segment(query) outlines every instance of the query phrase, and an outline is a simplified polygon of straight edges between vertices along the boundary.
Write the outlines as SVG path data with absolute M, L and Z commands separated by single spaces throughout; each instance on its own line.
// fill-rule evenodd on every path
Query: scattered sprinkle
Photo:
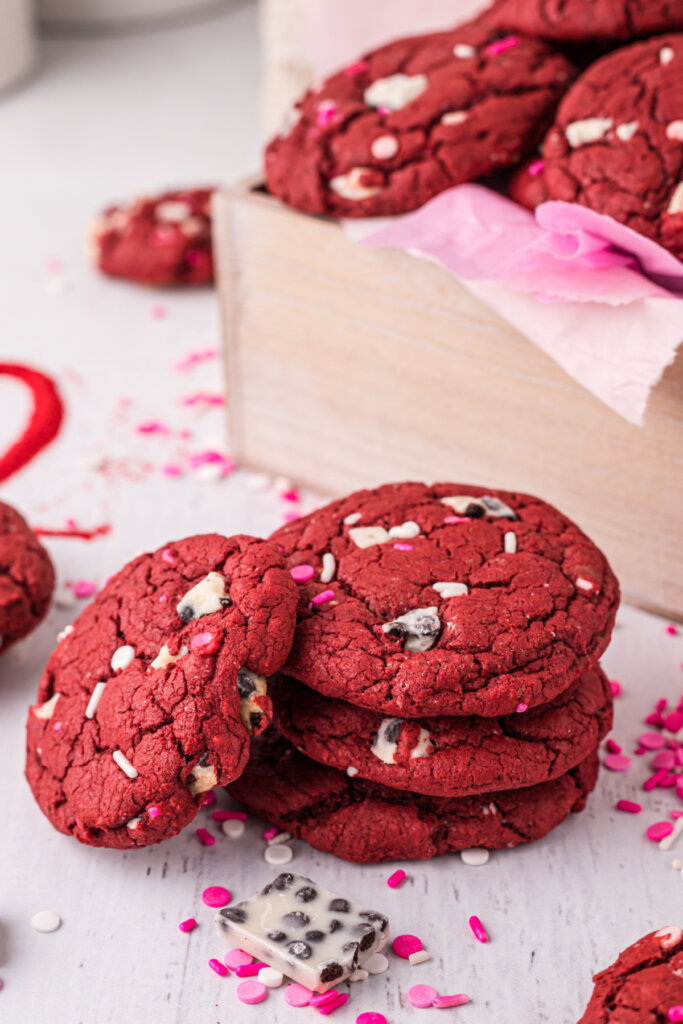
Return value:
M 202 900 L 206 906 L 217 908 L 225 907 L 231 900 L 231 895 L 230 891 L 223 887 L 219 886 L 210 886 L 205 889 L 202 894 Z
M 392 874 L 387 880 L 387 885 L 392 889 L 397 887 L 403 882 L 406 877 L 406 873 L 403 869 L 399 869 Z
M 357 1016 L 355 1024 L 388 1024 L 387 1019 L 383 1014 L 373 1011 L 366 1011 Z
M 252 955 L 238 948 L 235 948 L 227 952 L 224 957 L 224 963 L 232 970 L 236 971 L 239 967 L 251 964 L 254 959 Z
M 431 960 L 431 954 L 427 950 L 423 949 L 420 951 L 410 954 L 408 958 L 410 965 L 414 966 Z
M 258 980 L 268 988 L 276 988 L 281 986 L 284 980 L 284 976 L 283 973 L 269 966 L 259 969 Z
M 484 943 L 489 941 L 488 933 L 477 916 L 471 916 L 469 919 L 469 925 L 477 941 Z
M 268 864 L 280 866 L 289 863 L 293 858 L 293 849 L 285 844 L 280 845 L 268 846 L 264 853 L 264 858 Z
M 349 997 L 348 993 L 342 993 L 334 1000 L 327 1002 L 322 1006 L 318 1006 L 318 1011 L 323 1015 L 328 1015 L 345 1004 L 348 1001 Z
M 322 568 L 319 579 L 321 583 L 327 583 L 331 582 L 335 575 L 336 571 L 336 560 L 334 555 L 330 552 L 325 552 L 322 556 Z
M 62 922 L 60 917 L 55 911 L 39 911 L 32 916 L 31 921 L 31 925 L 35 931 L 42 933 L 50 933 L 56 931 L 60 927 Z
M 326 590 L 319 593 L 312 598 L 311 605 L 316 606 L 326 602 L 334 598 L 335 595 L 333 590 Z
M 338 990 L 334 988 L 321 993 L 315 993 L 311 998 L 310 1005 L 318 1007 L 335 1000 L 339 995 Z
M 136 779 L 138 776 L 138 771 L 119 749 L 112 752 L 112 758 L 119 768 L 132 780 Z
M 622 688 L 621 683 L 615 680 L 611 680 L 610 683 L 611 690 L 614 697 L 618 697 L 622 692 Z
M 75 597 L 79 599 L 84 599 L 92 596 L 96 590 L 96 584 L 91 581 L 82 580 L 75 582 L 72 586 L 72 591 Z
M 490 858 L 490 854 L 488 850 L 483 848 L 471 848 L 460 851 L 461 860 L 468 866 L 482 866 L 486 864 Z
M 274 838 L 278 834 L 279 830 L 275 826 L 271 826 L 265 830 L 263 834 L 263 838 L 267 843 Z
M 631 766 L 631 760 L 627 755 L 621 754 L 608 754 L 604 759 L 604 764 L 607 769 L 618 772 L 627 771 Z
M 183 921 L 178 925 L 180 931 L 186 933 L 187 933 L 195 929 L 198 925 L 197 921 L 193 918 L 190 918 Z
M 392 947 L 395 954 L 404 959 L 408 959 L 411 954 L 419 951 L 424 947 L 421 941 L 417 936 L 410 934 L 401 934 L 394 939 Z
M 196 835 L 199 840 L 203 845 L 208 846 L 213 846 L 215 843 L 215 837 L 205 828 L 201 827 L 196 830 Z
M 364 961 L 362 966 L 369 974 L 374 975 L 383 973 L 389 968 L 389 961 L 385 955 L 380 952 L 376 952 L 369 957 Z
M 285 988 L 284 997 L 285 1001 L 290 1005 L 294 1007 L 303 1007 L 309 1005 L 314 992 L 297 983 L 292 983 Z
M 301 565 L 297 565 L 290 569 L 290 573 L 295 582 L 300 583 L 305 583 L 314 577 L 315 573 L 313 565 L 303 564 Z
M 437 991 L 429 985 L 419 984 L 411 987 L 407 993 L 407 998 L 410 1004 L 418 1008 L 424 1008 L 431 1007 L 438 996 Z
M 672 1024 L 676 1024 L 676 1022 L 683 1022 L 683 1005 L 679 1005 L 673 1006 L 667 1011 L 667 1015 L 668 1019 Z
M 247 818 L 246 812 L 240 811 L 216 810 L 212 812 L 212 819 L 219 822 L 235 819 L 245 822 Z
M 648 732 L 640 735 L 639 740 L 639 744 L 647 750 L 660 750 L 665 744 L 665 739 L 660 733 L 654 732 Z
M 246 826 L 243 820 L 230 818 L 223 821 L 221 827 L 224 834 L 231 839 L 238 839 L 244 834 Z
M 668 624 L 665 628 L 665 632 L 669 635 L 677 635 L 678 631 L 677 627 L 673 624 Z
M 606 742 L 606 748 L 608 752 L 614 754 L 618 754 L 622 753 L 622 747 L 612 739 L 610 737 Z
M 393 548 L 398 551 L 414 551 L 414 546 L 410 544 L 402 542 L 393 544 Z
M 527 711 L 529 707 L 527 703 L 521 702 L 517 705 L 516 709 L 516 713 L 523 713 Z
M 464 1005 L 470 1002 L 469 997 L 465 994 L 453 994 L 455 995 L 437 996 L 433 1002 L 432 1006 L 439 1008 L 445 1008 Z
M 235 968 L 235 972 L 238 977 L 253 977 L 257 975 L 263 967 L 267 967 L 268 965 L 262 962 L 253 962 L 255 963 L 241 964 Z
M 105 682 L 100 681 L 96 683 L 86 708 L 85 715 L 85 719 L 92 719 L 94 716 L 106 686 Z
M 256 979 L 250 979 L 240 982 L 236 989 L 236 995 L 243 1003 L 250 1004 L 254 1004 L 262 1002 L 267 996 L 267 987 Z
M 650 826 L 646 831 L 646 835 L 649 840 L 658 842 L 671 834 L 674 827 L 670 821 L 660 821 Z
M 492 43 L 486 47 L 486 52 L 490 55 L 495 56 L 519 45 L 519 38 L 515 36 L 509 36 Z
M 217 974 L 222 977 L 226 977 L 229 973 L 228 968 L 218 959 L 213 958 L 208 961 L 209 967 Z
M 618 810 L 633 814 L 639 814 L 642 810 L 642 806 L 638 803 L 625 799 L 621 799 L 617 802 L 616 807 Z

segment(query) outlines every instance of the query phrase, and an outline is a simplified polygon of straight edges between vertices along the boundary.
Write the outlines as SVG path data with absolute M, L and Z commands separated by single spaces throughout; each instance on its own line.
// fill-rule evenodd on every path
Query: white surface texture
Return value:
M 171 367 L 186 352 L 218 345 L 218 316 L 213 293 L 161 294 L 99 279 L 82 256 L 83 226 L 106 201 L 167 185 L 231 179 L 257 166 L 255 10 L 246 5 L 202 25 L 126 39 L 49 43 L 40 77 L 0 106 L 0 139 L 13 139 L 0 164 L 4 200 L 0 279 L 0 358 L 28 362 L 56 376 L 68 407 L 65 425 L 56 443 L 0 488 L 0 496 L 21 508 L 35 526 L 61 527 L 69 516 L 85 527 L 111 523 L 112 533 L 91 542 L 67 539 L 49 541 L 63 599 L 74 579 L 102 582 L 130 556 L 187 533 L 207 531 L 267 533 L 280 523 L 285 505 L 273 490 L 251 490 L 244 471 L 216 483 L 198 484 L 190 473 L 171 480 L 159 468 L 221 436 L 221 410 L 197 418 L 178 401 L 185 393 L 220 386 L 220 364 L 214 360 L 183 374 Z M 203 810 L 196 824 L 208 826 L 217 838 L 212 849 L 198 844 L 193 827 L 158 848 L 126 852 L 89 849 L 54 831 L 34 804 L 23 776 L 23 721 L 57 634 L 83 606 L 54 607 L 42 626 L 0 660 L 0 808 L 0 1021 L 5 1024 L 234 1024 L 314 1020 L 314 1011 L 289 1008 L 279 988 L 259 1007 L 243 1006 L 234 998 L 235 978 L 217 978 L 206 962 L 225 951 L 200 896 L 206 885 L 226 885 L 236 899 L 247 897 L 276 873 L 264 860 L 263 824 L 250 819 L 243 836 L 230 840 Z M 433 959 L 414 968 L 390 955 L 390 971 L 352 986 L 350 1002 L 333 1019 L 350 1024 L 362 1010 L 379 1010 L 394 1024 L 421 1017 L 405 1000 L 408 987 L 430 982 L 440 993 L 468 992 L 473 1003 L 446 1013 L 461 1023 L 570 1024 L 579 1018 L 591 988 L 591 974 L 644 932 L 680 920 L 683 878 L 669 866 L 683 847 L 664 853 L 643 837 L 644 829 L 677 804 L 670 792 L 653 796 L 639 792 L 648 767 L 640 761 L 628 776 L 604 773 L 587 811 L 532 847 L 494 854 L 484 867 L 468 868 L 456 854 L 427 864 L 403 864 L 409 878 L 395 891 L 384 884 L 395 866 L 358 868 L 294 842 L 294 870 L 389 915 L 393 933 L 418 933 Z M 682 688 L 683 637 L 666 635 L 661 620 L 625 609 L 604 664 L 624 685 L 614 734 L 630 753 L 644 717 L 660 694 L 677 700 Z M 0 452 L 18 432 L 28 403 L 19 385 L 0 377 Z M 63 925 L 53 934 L 36 934 L 30 918 L 43 909 L 59 914 Z M 647 809 L 638 819 L 612 810 L 618 796 L 642 799 Z M 478 914 L 492 938 L 485 947 L 476 943 L 466 926 L 469 915 Z M 154 418 L 169 424 L 170 435 L 137 434 L 135 425 Z M 200 927 L 183 935 L 177 923 L 196 916 Z M 64 273 L 46 273 L 47 259 L 63 260 Z M 164 306 L 164 318 L 149 315 L 154 304 Z

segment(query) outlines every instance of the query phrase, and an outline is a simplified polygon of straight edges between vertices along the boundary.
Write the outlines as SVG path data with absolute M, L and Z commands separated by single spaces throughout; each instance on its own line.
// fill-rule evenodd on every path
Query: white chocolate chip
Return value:
M 410 754 L 411 759 L 423 758 L 431 755 L 433 748 L 433 744 L 429 730 L 421 727 L 418 735 L 418 739 L 415 746 L 411 749 Z
M 182 657 L 189 653 L 189 649 L 183 644 L 176 655 L 171 654 L 167 645 L 164 645 L 160 650 L 158 655 L 150 665 L 152 670 L 163 669 L 172 664 L 174 664 Z
M 420 533 L 420 527 L 415 521 L 407 521 L 400 525 L 391 527 L 388 532 L 390 537 L 394 539 L 411 539 L 417 537 Z
M 639 126 L 639 121 L 624 122 L 616 127 L 615 133 L 620 140 L 624 142 L 630 141 L 637 131 Z
M 443 114 L 440 120 L 440 124 L 447 126 L 456 126 L 465 122 L 468 118 L 469 114 L 465 111 L 448 111 Z
M 293 858 L 293 852 L 290 846 L 283 845 L 268 846 L 264 853 L 264 859 L 271 865 L 281 866 L 290 862 Z
M 95 685 L 86 708 L 85 715 L 85 719 L 92 719 L 94 716 L 106 686 L 106 682 L 100 681 L 95 684 Z
M 372 143 L 370 148 L 371 154 L 376 160 L 388 160 L 394 157 L 399 151 L 399 144 L 394 135 L 383 135 L 376 138 Z
M 489 850 L 482 848 L 470 848 L 460 851 L 460 856 L 463 863 L 469 866 L 483 866 L 488 862 L 490 855 Z
M 38 932 L 43 933 L 50 933 L 55 931 L 61 926 L 61 919 L 58 914 L 52 911 L 39 911 L 32 916 L 31 922 L 32 927 Z
M 660 65 L 666 65 L 670 63 L 673 59 L 675 55 L 674 51 L 671 47 L 667 46 L 662 48 L 659 52 Z
M 119 768 L 131 779 L 136 779 L 139 773 L 131 763 L 119 749 L 112 752 L 112 758 Z
M 386 956 L 380 952 L 375 952 L 363 962 L 363 969 L 367 970 L 369 974 L 374 975 L 384 973 L 389 967 L 389 962 Z
M 348 766 L 346 770 L 347 776 L 352 778 L 358 775 L 359 771 L 356 767 L 352 766 Z
M 411 966 L 419 965 L 432 959 L 430 954 L 426 949 L 422 949 L 408 955 L 408 959 Z
M 245 822 L 239 819 L 227 819 L 222 824 L 222 832 L 228 837 L 232 839 L 238 839 L 244 834 L 246 827 Z
M 191 207 L 185 202 L 178 200 L 170 200 L 158 204 L 155 210 L 155 215 L 156 219 L 166 223 L 179 223 L 189 217 L 192 213 Z
M 360 201 L 375 196 L 383 190 L 380 185 L 364 185 L 362 179 L 365 174 L 372 173 L 370 169 L 365 167 L 355 167 L 344 174 L 335 176 L 329 180 L 329 186 L 338 196 L 351 201 Z
M 126 827 L 132 831 L 136 830 L 138 826 L 142 820 L 142 816 L 136 816 L 128 821 Z
M 357 547 L 364 549 L 372 546 L 386 543 L 390 541 L 391 537 L 388 531 L 382 527 L 374 526 L 360 527 L 349 530 L 349 535 Z
M 371 752 L 380 760 L 384 763 L 392 765 L 395 763 L 395 755 L 398 750 L 398 740 L 403 722 L 400 718 L 393 717 L 383 719 L 377 732 L 374 740 L 371 746 Z
M 415 100 L 428 86 L 427 76 L 423 74 L 410 76 L 400 73 L 378 79 L 367 88 L 364 93 L 364 100 L 367 105 L 376 108 L 385 108 L 391 111 L 399 110 Z
M 258 971 L 257 979 L 267 988 L 276 988 L 282 985 L 284 978 L 283 973 L 270 967 L 267 966 Z
M 578 577 L 576 581 L 576 588 L 589 592 L 595 589 L 595 584 L 589 580 L 582 577 Z
M 459 582 L 436 582 L 431 586 L 445 599 L 462 596 L 466 596 L 469 592 L 467 585 Z
M 361 512 L 355 512 L 351 513 L 344 518 L 343 523 L 346 525 L 353 525 L 358 522 L 361 518 Z
M 677 186 L 672 195 L 667 211 L 670 214 L 674 214 L 683 213 L 683 180 Z
M 680 927 L 674 926 L 668 926 L 661 929 L 655 933 L 655 938 L 660 939 L 660 945 L 665 949 L 671 948 L 683 939 L 683 932 Z
M 69 624 L 62 631 L 58 633 L 57 638 L 58 642 L 65 640 L 67 636 L 68 636 L 72 633 L 74 629 L 73 625 Z
M 128 667 L 135 658 L 135 651 L 133 647 L 129 645 L 123 645 L 116 650 L 112 656 L 110 664 L 111 668 L 114 672 L 121 671 Z
M 176 610 L 182 621 L 186 623 L 221 610 L 230 600 L 225 588 L 225 578 L 217 572 L 210 572 L 207 576 L 187 592 L 177 606 Z
M 209 790 L 218 784 L 218 781 L 214 767 L 210 765 L 205 766 L 197 764 L 193 769 L 188 781 L 189 788 L 192 794 L 196 796 Z
M 334 555 L 330 552 L 325 552 L 322 556 L 322 568 L 319 579 L 321 583 L 328 583 L 332 581 L 336 572 L 336 560 Z
M 35 706 L 32 710 L 35 718 L 47 720 L 52 718 L 57 700 L 58 700 L 60 695 L 59 693 L 55 693 L 50 699 L 41 705 Z
M 461 43 L 454 46 L 453 51 L 454 56 L 460 59 L 467 59 L 476 56 L 476 48 L 470 45 Z
M 674 120 L 667 125 L 666 131 L 666 135 L 668 139 L 676 141 L 683 142 L 683 120 Z
M 601 140 L 613 126 L 612 118 L 593 117 L 570 123 L 565 130 L 566 137 L 571 147 L 576 148 L 580 146 Z
M 507 531 L 504 535 L 504 549 L 505 553 L 513 554 L 517 552 L 517 535 L 512 531 Z

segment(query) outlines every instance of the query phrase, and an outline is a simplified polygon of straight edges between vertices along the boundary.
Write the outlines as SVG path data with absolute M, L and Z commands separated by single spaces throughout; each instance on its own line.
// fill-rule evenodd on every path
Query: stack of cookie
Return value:
M 597 662 L 609 640 L 618 603 L 618 584 L 603 554 L 570 520 L 538 498 L 465 485 L 404 483 L 355 493 L 279 530 L 273 537 L 300 588 L 299 618 L 294 645 L 284 670 L 271 687 L 278 730 L 257 741 L 246 772 L 229 789 L 248 808 L 318 848 L 359 863 L 423 857 L 475 847 L 503 848 L 540 838 L 574 811 L 580 811 L 597 778 L 597 746 L 611 726 L 613 694 Z

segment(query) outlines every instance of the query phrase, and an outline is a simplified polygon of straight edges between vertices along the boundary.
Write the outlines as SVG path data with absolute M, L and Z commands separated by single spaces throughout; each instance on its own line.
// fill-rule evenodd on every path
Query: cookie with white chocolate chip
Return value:
M 12 644 L 32 631 L 47 612 L 54 587 L 55 576 L 53 566 L 48 554 L 21 515 L 10 506 L 0 501 L 0 653 Z
M 568 0 L 499 0 L 494 7 L 496 23 L 509 30 L 564 42 L 583 42 L 590 40 L 626 41 L 659 33 L 674 31 L 683 28 L 683 4 L 677 0 Z
M 268 190 L 294 208 L 310 213 L 344 217 L 390 215 L 412 210 L 453 185 L 472 181 L 497 169 L 511 167 L 533 151 L 551 120 L 556 106 L 575 74 L 571 63 L 538 40 L 507 35 L 491 27 L 486 15 L 453 31 L 398 40 L 365 55 L 305 94 L 291 115 L 295 123 L 270 142 L 264 158 Z
M 532 496 L 467 485 L 402 483 L 354 493 L 278 530 L 271 539 L 280 546 L 289 567 L 309 566 L 310 578 L 300 584 L 299 624 L 285 672 L 324 694 L 375 710 L 385 716 L 464 715 L 497 716 L 550 701 L 569 686 L 603 652 L 609 640 L 618 602 L 618 584 L 603 554 L 576 525 L 550 505 Z
M 187 538 L 135 559 L 113 576 L 54 651 L 42 675 L 37 703 L 28 714 L 26 774 L 38 804 L 55 827 L 89 845 L 123 848 L 145 846 L 174 835 L 195 816 L 207 790 L 237 778 L 247 762 L 251 736 L 266 727 L 272 713 L 264 679 L 282 666 L 291 645 L 296 616 L 296 587 L 277 550 L 267 542 L 244 536 L 228 538 L 213 534 Z

